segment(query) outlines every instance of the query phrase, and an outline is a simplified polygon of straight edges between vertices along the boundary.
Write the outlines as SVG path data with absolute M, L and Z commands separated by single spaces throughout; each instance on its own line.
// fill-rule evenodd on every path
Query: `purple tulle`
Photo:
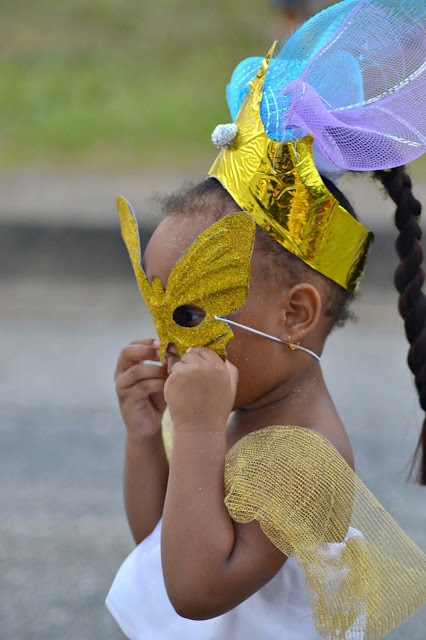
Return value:
M 300 27 L 271 62 L 266 76 L 261 107 L 261 117 L 267 133 L 272 139 L 288 141 L 309 133 L 315 135 L 314 156 L 318 170 L 331 177 L 347 170 L 361 171 L 387 169 L 407 163 L 421 156 L 426 151 L 426 9 L 425 0 L 345 0 L 316 15 Z M 234 116 L 247 91 L 248 80 L 253 78 L 259 65 L 258 59 L 244 60 L 237 68 L 228 88 L 228 101 Z
M 284 118 L 284 128 L 296 128 L 314 135 L 317 148 L 328 161 L 341 168 L 360 171 L 386 169 L 404 164 L 422 155 L 426 149 L 426 122 L 424 100 L 426 89 L 426 45 L 424 25 L 425 17 L 425 4 L 416 2 L 385 2 L 375 0 L 360 2 L 336 31 L 309 62 L 299 79 L 291 81 L 282 92 L 289 105 Z M 343 56 L 353 65 L 358 64 L 358 73 L 362 78 L 363 99 L 353 103 L 347 101 L 346 86 L 333 84 L 333 63 Z M 336 70 L 342 83 L 342 68 Z M 417 9 L 423 4 L 423 16 Z M 328 76 L 327 80 L 320 79 L 322 74 Z M 335 108 L 330 108 L 330 97 Z M 314 88 L 315 83 L 321 93 Z

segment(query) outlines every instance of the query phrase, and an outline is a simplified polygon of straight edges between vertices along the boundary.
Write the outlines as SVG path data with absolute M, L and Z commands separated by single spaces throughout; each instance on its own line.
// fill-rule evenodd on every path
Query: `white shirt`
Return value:
M 132 551 L 119 570 L 106 599 L 106 606 L 130 640 L 280 640 L 320 640 L 321 636 L 315 631 L 312 620 L 312 612 L 304 586 L 305 577 L 293 558 L 289 558 L 273 579 L 248 599 L 227 613 L 209 620 L 195 621 L 180 617 L 172 607 L 166 591 L 162 573 L 160 540 L 161 536 L 161 520 L 154 531 Z M 356 640 L 363 638 L 357 635 Z

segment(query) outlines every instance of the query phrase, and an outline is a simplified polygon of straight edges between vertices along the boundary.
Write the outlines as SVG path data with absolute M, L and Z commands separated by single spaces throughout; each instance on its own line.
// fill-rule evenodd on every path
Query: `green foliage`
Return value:
M 2 0 L 0 27 L 0 167 L 19 167 L 36 164 L 50 167 L 67 166 L 114 169 L 159 165 L 171 167 L 197 165 L 201 158 L 215 156 L 209 141 L 212 130 L 217 123 L 230 121 L 225 98 L 225 87 L 236 64 L 244 57 L 265 54 L 273 39 L 280 36 L 282 25 L 271 10 L 272 0 L 216 0 L 210 2 L 195 0 L 62 0 Z
M 271 17 L 268 1 L 247 0 L 204 2 L 193 0 L 89 0 L 65 0 L 59 3 L 48 0 L 3 0 L 0 30 L 1 53 L 0 62 L 0 121 L 1 165 L 14 167 L 38 163 L 49 166 L 68 165 L 116 168 L 148 165 L 154 162 L 172 165 L 177 161 L 192 164 L 200 154 L 208 153 L 210 133 L 217 123 L 229 120 L 225 97 L 225 86 L 236 63 L 245 56 L 265 54 L 272 38 Z

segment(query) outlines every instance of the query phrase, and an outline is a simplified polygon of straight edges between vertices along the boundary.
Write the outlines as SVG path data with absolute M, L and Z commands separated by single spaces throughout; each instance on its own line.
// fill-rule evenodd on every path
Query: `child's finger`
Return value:
M 164 391 L 164 386 L 167 382 L 161 378 L 152 378 L 148 380 L 141 380 L 132 386 L 131 390 L 121 388 L 117 390 L 118 399 L 121 403 L 124 400 L 134 402 L 138 402 L 143 399 L 147 400 L 149 396 L 160 391 Z
M 239 374 L 237 367 L 231 363 L 227 360 L 225 362 L 226 367 L 227 367 L 230 378 L 231 388 L 235 398 L 235 396 L 237 391 L 237 389 Z
M 159 361 L 158 348 L 154 345 L 154 341 L 149 341 L 149 343 L 144 343 L 130 344 L 121 351 L 117 363 L 115 375 L 117 375 L 131 366 L 135 363 L 144 360 L 148 360 Z
M 190 347 L 183 356 L 182 360 L 184 363 L 186 356 L 188 360 L 195 356 L 207 361 L 212 362 L 217 361 L 220 356 L 210 349 L 202 347 Z
M 167 372 L 163 366 L 154 365 L 142 363 L 139 363 L 132 366 L 117 376 L 117 386 L 121 389 L 127 389 L 144 380 L 157 379 L 165 380 L 167 377 Z
M 140 381 L 132 387 L 132 392 L 134 391 L 138 393 L 142 397 L 146 397 L 154 393 L 164 390 L 165 379 L 156 378 L 158 379 L 149 379 Z
M 140 339 L 135 339 L 130 342 L 131 345 L 136 344 L 145 344 L 149 345 L 153 344 L 155 346 L 159 346 L 159 340 L 155 338 L 138 338 Z

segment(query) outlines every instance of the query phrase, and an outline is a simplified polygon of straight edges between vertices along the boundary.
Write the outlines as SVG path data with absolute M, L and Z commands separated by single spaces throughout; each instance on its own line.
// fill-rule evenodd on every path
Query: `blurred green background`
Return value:
M 1 4 L 0 37 L 1 46 L 0 75 L 1 96 L 0 119 L 1 167 L 13 169 L 36 165 L 58 168 L 69 166 L 95 166 L 101 169 L 132 168 L 155 164 L 196 166 L 199 157 L 210 150 L 209 138 L 216 123 L 229 120 L 225 98 L 225 88 L 234 67 L 243 56 L 264 54 L 272 38 L 279 34 L 268 1 L 248 0 L 201 2 L 194 0 L 164 0 L 157 2 L 134 0 L 66 0 L 62 2 L 47 0 L 4 0 Z
M 265 54 L 272 40 L 284 35 L 283 21 L 270 0 L 216 0 L 212 3 L 193 0 L 66 0 L 60 3 L 49 0 L 2 0 L 0 12 L 0 88 L 0 168 L 13 170 L 30 167 L 114 170 L 136 169 L 154 166 L 192 168 L 211 157 L 210 134 L 215 125 L 229 120 L 225 97 L 225 87 L 236 64 L 244 57 Z M 333 3 L 318 1 L 319 8 Z

